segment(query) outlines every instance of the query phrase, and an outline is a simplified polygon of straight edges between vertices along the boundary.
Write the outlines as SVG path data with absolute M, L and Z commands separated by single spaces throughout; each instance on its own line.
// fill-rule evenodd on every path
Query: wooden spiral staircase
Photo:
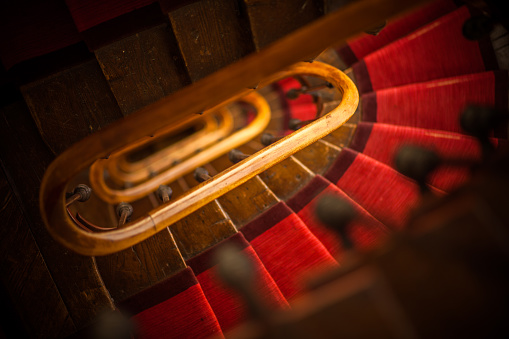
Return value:
M 319 140 L 312 137 L 323 125 L 297 126 L 303 137 L 311 130 L 310 145 L 254 173 L 247 166 L 243 173 L 250 178 L 200 202 L 170 224 L 121 244 L 93 246 L 79 255 L 51 237 L 42 219 L 50 220 L 53 235 L 64 229 L 53 229 L 51 207 L 38 209 L 56 197 L 37 193 L 50 185 L 42 178 L 56 157 L 80 140 L 83 148 L 74 148 L 74 157 L 52 174 L 58 179 L 70 177 L 66 191 L 103 177 L 108 161 L 119 168 L 111 154 L 120 142 L 127 145 L 161 129 L 160 120 L 144 121 L 143 114 L 160 110 L 160 118 L 169 123 L 195 119 L 178 131 L 188 136 L 201 128 L 201 112 L 256 87 L 272 112 L 268 126 L 235 147 L 241 152 L 230 154 L 226 148 L 192 168 L 203 166 L 207 172 L 195 175 L 191 169 L 167 182 L 173 193 L 169 202 L 157 197 L 157 183 L 140 197 L 114 196 L 111 201 L 93 192 L 88 202 L 70 204 L 70 215 L 80 214 L 82 222 L 113 229 L 119 224 L 115 209 L 119 202 L 129 200 L 134 209 L 131 218 L 135 222 L 155 209 L 159 211 L 207 183 L 212 184 L 235 163 L 258 162 L 260 158 L 243 156 L 260 152 L 277 139 L 260 139 L 263 131 L 279 137 L 290 133 L 289 126 L 303 97 L 308 111 L 300 120 L 313 119 L 315 111 L 325 116 L 339 106 L 346 93 L 324 86 L 324 79 L 295 74 L 296 80 L 271 79 L 264 88 L 264 79 L 300 61 L 301 69 L 319 67 L 320 62 L 342 69 L 346 68 L 334 49 L 319 51 L 413 6 L 403 1 L 363 1 L 346 8 L 331 1 L 227 1 L 205 0 L 178 4 L 163 1 L 144 5 L 98 23 L 76 20 L 87 17 L 87 11 L 68 0 L 66 10 L 73 14 L 81 42 L 10 66 L 4 73 L 0 155 L 3 171 L 0 181 L 4 199 L 0 215 L 4 223 L 1 240 L 2 301 L 11 314 L 0 322 L 3 336 L 55 337 L 86 336 L 101 313 L 185 269 L 190 260 L 235 234 L 275 206 L 285 201 L 310 229 L 316 221 L 295 196 L 324 183 L 337 190 L 329 172 L 351 144 L 357 129 L 361 131 L 364 107 L 358 108 L 348 122 Z M 508 219 L 504 210 L 507 160 L 495 158 L 457 200 L 458 193 L 437 202 L 429 193 L 401 208 L 404 217 L 375 213 L 353 197 L 344 196 L 371 221 L 360 226 L 379 225 L 371 239 L 349 234 L 358 249 L 372 249 L 396 229 L 410 223 L 421 237 L 398 241 L 383 254 L 365 257 L 334 245 L 324 246 L 343 267 L 315 281 L 309 298 L 315 298 L 315 306 L 304 298 L 291 303 L 296 312 L 270 322 L 269 332 L 258 332 L 263 321 L 238 329 L 234 336 L 306 337 L 348 335 L 350 329 L 371 328 L 360 335 L 396 337 L 435 336 L 422 322 L 463 334 L 455 325 L 448 329 L 425 309 L 420 313 L 411 308 L 424 302 L 405 289 L 415 277 L 403 278 L 400 272 L 419 263 L 423 272 L 428 265 L 439 265 L 434 277 L 457 266 L 444 266 L 428 252 L 430 244 L 448 258 L 447 246 L 440 242 L 460 226 L 454 218 L 465 205 L 473 208 L 480 195 L 493 206 L 487 215 L 498 232 Z M 460 259 L 483 252 L 490 261 L 499 253 L 491 247 L 493 239 L 477 234 L 475 221 L 460 244 L 452 242 Z M 395 306 L 388 314 L 389 321 L 382 321 L 373 301 L 392 305 L 378 272 L 406 287 L 397 290 L 408 315 L 401 315 Z M 497 284 L 503 278 L 489 276 L 480 288 L 492 287 L 495 292 L 484 300 L 474 299 L 476 307 L 499 306 L 495 299 L 508 297 Z M 364 308 L 366 323 L 352 321 L 342 332 L 334 328 L 334 320 L 324 314 L 330 308 L 331 317 Z M 88 170 L 66 173 L 66 169 L 78 168 L 78 162 L 92 160 L 92 153 L 105 164 L 94 178 Z M 249 125 L 250 109 L 234 103 L 229 106 L 235 123 Z M 468 274 L 448 275 L 450 286 L 439 280 L 432 288 L 445 295 L 451 291 L 446 288 L 472 277 Z M 321 87 L 294 100 L 287 97 L 290 89 Z M 328 27 L 338 27 L 338 37 L 308 38 Z M 207 155 L 207 147 L 219 143 L 223 136 L 190 152 Z M 129 190 L 138 183 L 124 180 L 117 190 Z M 455 295 L 459 300 L 466 294 L 480 291 L 476 285 Z M 480 246 L 470 253 L 461 246 L 470 246 L 477 238 Z M 450 226 L 435 234 L 428 230 L 444 223 Z M 469 303 L 459 303 L 438 313 L 442 315 Z M 381 160 L 377 168 L 398 174 Z M 143 182 L 157 177 L 158 173 L 145 172 Z M 507 264 L 506 255 L 495 263 L 497 269 Z M 417 193 L 419 186 L 408 179 L 408 186 Z M 307 37 L 310 45 L 299 49 L 300 42 Z M 507 308 L 493 311 L 497 316 L 507 314 Z M 421 205 L 413 220 L 409 210 Z M 342 23 L 352 13 L 364 13 Z M 335 308 L 326 303 L 329 298 L 337 302 Z M 480 316 L 466 312 L 464 318 Z M 55 2 L 55 9 L 62 10 L 62 4 Z M 507 245 L 504 233 L 498 239 Z M 481 318 L 481 328 L 490 322 Z M 346 73 L 356 81 L 353 70 Z M 288 323 L 298 329 L 289 332 Z M 394 259 L 407 256 L 408 262 Z M 179 159 L 168 167 L 179 166 Z

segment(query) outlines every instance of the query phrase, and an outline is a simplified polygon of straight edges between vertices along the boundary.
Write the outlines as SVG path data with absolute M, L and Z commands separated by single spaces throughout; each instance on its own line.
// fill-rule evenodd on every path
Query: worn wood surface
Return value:
M 255 45 L 258 50 L 297 29 L 307 24 L 323 15 L 323 1 L 319 0 L 299 0 L 285 1 L 263 0 L 243 0 L 246 7 Z
M 187 260 L 202 252 L 208 248 L 216 244 L 237 232 L 235 226 L 216 201 L 212 201 L 197 211 L 175 223 L 169 228 L 175 239 L 179 249 L 185 260 Z
M 347 123 L 323 138 L 321 139 L 341 148 L 343 147 L 347 147 L 350 143 L 355 132 L 356 126 L 355 124 Z
M 48 269 L 27 222 L 2 170 L 0 168 L 0 220 L 2 220 L 2 227 L 0 227 L 0 278 L 17 310 L 4 309 L 4 312 L 18 312 L 24 327 L 30 336 L 39 338 L 62 337 L 72 334 L 76 329 L 54 281 Z M 21 337 L 24 333 L 10 333 Z
M 282 200 L 286 200 L 296 193 L 314 177 L 314 174 L 294 157 L 290 157 L 261 173 L 259 176 L 277 197 Z
M 165 230 L 157 235 L 146 240 L 130 248 L 111 255 L 96 258 L 98 268 L 105 284 L 115 302 L 119 302 L 128 297 L 133 295 L 174 274 L 186 267 L 169 231 Z
M 294 154 L 294 157 L 300 161 L 304 165 L 312 171 L 317 174 L 323 174 L 328 168 L 332 163 L 340 152 L 339 148 L 324 141 L 320 140 L 298 152 Z
M 190 76 L 193 82 L 198 80 L 224 67 L 254 51 L 254 47 L 247 17 L 237 1 L 231 0 L 205 0 L 187 5 L 168 13 L 173 29 Z
M 191 83 L 187 73 L 174 36 L 169 25 L 163 24 L 138 33 L 105 46 L 95 51 L 96 58 L 113 93 L 123 113 L 127 115 Z
M 39 197 L 38 193 L 43 175 L 45 170 L 54 157 L 41 138 L 25 104 L 21 102 L 17 102 L 1 109 L 0 136 L 0 157 L 18 201 L 22 203 L 21 209 L 40 250 L 49 271 L 60 293 L 72 320 L 77 329 L 85 327 L 104 309 L 113 308 L 112 303 L 97 271 L 94 258 L 81 256 L 63 247 L 52 238 L 43 224 L 39 208 Z M 19 252 L 19 244 L 12 243 L 7 252 Z
M 97 131 L 123 116 L 96 61 L 92 60 L 51 75 L 46 78 L 28 84 L 21 87 L 22 93 L 44 141 L 55 154 L 60 154 L 72 144 Z

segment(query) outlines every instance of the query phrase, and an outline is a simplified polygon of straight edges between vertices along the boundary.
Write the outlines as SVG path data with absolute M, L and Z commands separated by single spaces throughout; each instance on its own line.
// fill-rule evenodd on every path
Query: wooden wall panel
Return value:
M 174 10 L 168 13 L 176 37 L 188 71 L 193 82 L 206 76 L 254 51 L 254 47 L 247 18 L 239 3 L 235 0 L 203 0 Z
M 26 330 L 31 337 L 43 338 L 67 336 L 75 332 L 75 326 L 48 269 L 15 197 L 1 169 L 0 171 L 0 219 L 2 223 L 0 230 L 0 278 L 17 310 Z M 10 311 L 4 305 L 4 312 Z M 23 334 L 18 332 L 17 337 Z
M 244 0 L 248 15 L 255 45 L 257 50 L 259 50 L 264 47 L 280 38 L 320 17 L 323 13 L 323 1 L 317 0 L 291 0 L 285 1 L 263 0 Z
M 178 48 L 177 43 L 169 25 L 163 24 L 138 33 L 105 46 L 95 51 L 96 57 L 112 91 L 123 113 L 127 115 L 189 84 L 190 80 Z
M 98 64 L 95 60 L 91 60 L 21 87 L 22 93 L 44 141 L 55 154 L 59 154 L 69 146 L 123 116 L 118 107 Z
M 42 221 L 39 210 L 39 190 L 42 178 L 45 170 L 54 157 L 41 138 L 26 105 L 22 102 L 18 102 L 0 109 L 0 157 L 12 188 L 18 200 L 22 203 L 21 208 L 36 242 L 73 321 L 77 329 L 87 327 L 101 310 L 113 307 L 108 292 L 104 287 L 96 268 L 94 258 L 80 256 L 63 247 L 54 240 L 47 231 Z M 16 251 L 20 249 L 16 247 L 8 251 Z

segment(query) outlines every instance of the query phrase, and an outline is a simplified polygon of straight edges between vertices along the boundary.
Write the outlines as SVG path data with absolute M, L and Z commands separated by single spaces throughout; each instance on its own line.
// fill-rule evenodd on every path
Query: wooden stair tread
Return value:
M 218 0 L 204 0 L 192 3 L 170 12 L 168 14 L 191 80 L 194 82 L 208 75 L 254 51 L 254 47 L 247 19 L 243 16 L 237 3 Z
M 74 143 L 99 130 L 123 116 L 96 61 L 92 60 L 59 72 L 40 80 L 22 86 L 21 91 L 42 137 L 54 154 L 60 154 Z
M 314 173 L 306 167 L 298 160 L 294 157 L 290 157 L 263 172 L 259 176 L 277 197 L 281 200 L 285 201 L 292 196 L 308 183 L 313 178 Z
M 319 1 L 298 0 L 290 1 L 254 0 L 243 0 L 246 7 L 256 49 L 259 50 L 271 43 L 293 31 L 309 23 L 323 15 L 323 3 Z
M 170 226 L 170 230 L 184 259 L 187 260 L 195 256 L 237 232 L 237 230 L 231 220 L 230 220 L 217 201 L 213 201 L 197 211 Z
M 329 143 L 319 140 L 314 143 L 293 155 L 297 159 L 308 168 L 315 173 L 319 174 L 323 174 L 334 161 L 336 157 L 340 152 L 337 147 Z
M 96 58 L 123 113 L 127 115 L 191 83 L 187 73 L 174 36 L 168 24 L 162 24 L 102 47 L 95 51 Z

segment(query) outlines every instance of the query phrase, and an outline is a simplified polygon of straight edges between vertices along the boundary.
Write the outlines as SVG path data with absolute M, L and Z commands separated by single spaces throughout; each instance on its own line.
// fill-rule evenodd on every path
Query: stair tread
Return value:
M 196 278 L 191 268 L 187 267 L 174 275 L 159 283 L 152 286 L 117 304 L 120 310 L 130 315 L 136 327 L 138 336 L 145 338 L 154 338 L 164 336 L 174 338 L 191 338 L 215 336 L 222 337 L 222 330 L 200 284 Z
M 389 21 L 379 34 L 375 36 L 364 33 L 357 37 L 347 40 L 347 44 L 336 50 L 345 64 L 348 68 L 357 61 L 369 54 L 406 35 L 414 31 L 420 27 L 436 19 L 457 8 L 452 0 L 439 0 L 428 3 L 414 11 L 394 20 Z
M 191 3 L 169 12 L 168 14 L 191 80 L 194 82 L 234 62 L 255 50 L 248 22 L 245 18 L 239 16 L 237 6 L 234 2 L 226 2 L 218 0 L 205 0 Z
M 367 156 L 394 168 L 394 158 L 398 150 L 402 145 L 409 144 L 422 146 L 434 150 L 437 154 L 445 159 L 450 158 L 461 158 L 481 161 L 481 148 L 478 140 L 472 137 L 450 132 L 435 130 L 398 126 L 376 123 L 361 122 L 358 126 L 350 148 Z M 431 175 L 429 183 L 433 186 L 446 191 L 449 191 L 463 183 L 470 177 L 470 169 L 447 166 L 442 166 Z M 497 145 L 498 139 L 492 139 L 492 142 Z M 384 148 L 379 146 L 384 144 Z
M 303 188 L 296 194 L 287 201 L 288 206 L 299 216 L 315 236 L 320 240 L 333 256 L 339 259 L 343 251 L 342 242 L 338 234 L 327 227 L 318 220 L 315 214 L 315 207 L 320 198 L 329 195 L 337 196 L 349 202 L 354 208 L 359 216 L 349 227 L 349 234 L 357 248 L 362 249 L 367 249 L 377 245 L 385 238 L 390 231 L 386 226 L 376 219 L 365 209 L 351 198 L 343 191 L 321 175 L 317 175 Z
M 460 75 L 482 72 L 497 69 L 498 65 L 490 42 L 488 38 L 480 42 L 467 40 L 462 34 L 463 23 L 471 16 L 468 7 L 464 6 L 434 21 L 403 38 L 399 39 L 367 56 L 352 66 L 359 92 L 364 93 L 391 87 Z
M 304 292 L 303 279 L 311 274 L 323 271 L 337 266 L 337 262 L 323 245 L 310 231 L 304 222 L 283 202 L 279 202 L 246 225 L 240 230 L 253 247 L 285 297 L 290 301 Z
M 256 276 L 255 281 L 255 297 L 259 299 L 271 308 L 280 309 L 285 309 L 289 308 L 288 303 L 252 247 L 240 232 L 236 234 L 228 238 L 195 257 L 187 261 L 188 265 L 192 268 L 214 312 L 223 331 L 226 332 L 247 319 L 245 305 L 237 293 L 225 288 L 223 284 L 219 282 L 216 276 L 216 266 L 212 261 L 218 248 L 227 244 L 235 245 L 242 249 L 243 254 L 247 256 L 253 264 Z
M 184 62 L 179 55 L 177 43 L 174 36 L 170 32 L 167 24 L 162 24 L 109 44 L 96 50 L 95 55 L 114 95 L 124 115 L 128 115 L 189 84 L 190 80 L 183 66 Z
M 344 148 L 324 176 L 332 182 L 384 224 L 395 229 L 402 229 L 408 220 L 412 209 L 419 201 L 420 195 L 418 186 L 415 182 L 402 175 L 392 168 L 365 155 L 348 148 Z M 442 191 L 432 187 L 433 192 L 441 195 Z
M 309 23 L 323 15 L 323 4 L 316 2 L 310 2 L 303 0 L 290 1 L 250 0 L 243 0 L 243 4 L 246 9 L 256 49 L 259 50 L 280 38 Z
M 367 121 L 437 130 L 442 130 L 459 133 L 464 133 L 459 124 L 459 116 L 466 105 L 471 103 L 497 107 L 502 109 L 507 107 L 508 75 L 507 71 L 490 71 L 446 78 L 420 83 L 412 84 L 375 91 L 361 96 L 362 114 L 362 120 Z

